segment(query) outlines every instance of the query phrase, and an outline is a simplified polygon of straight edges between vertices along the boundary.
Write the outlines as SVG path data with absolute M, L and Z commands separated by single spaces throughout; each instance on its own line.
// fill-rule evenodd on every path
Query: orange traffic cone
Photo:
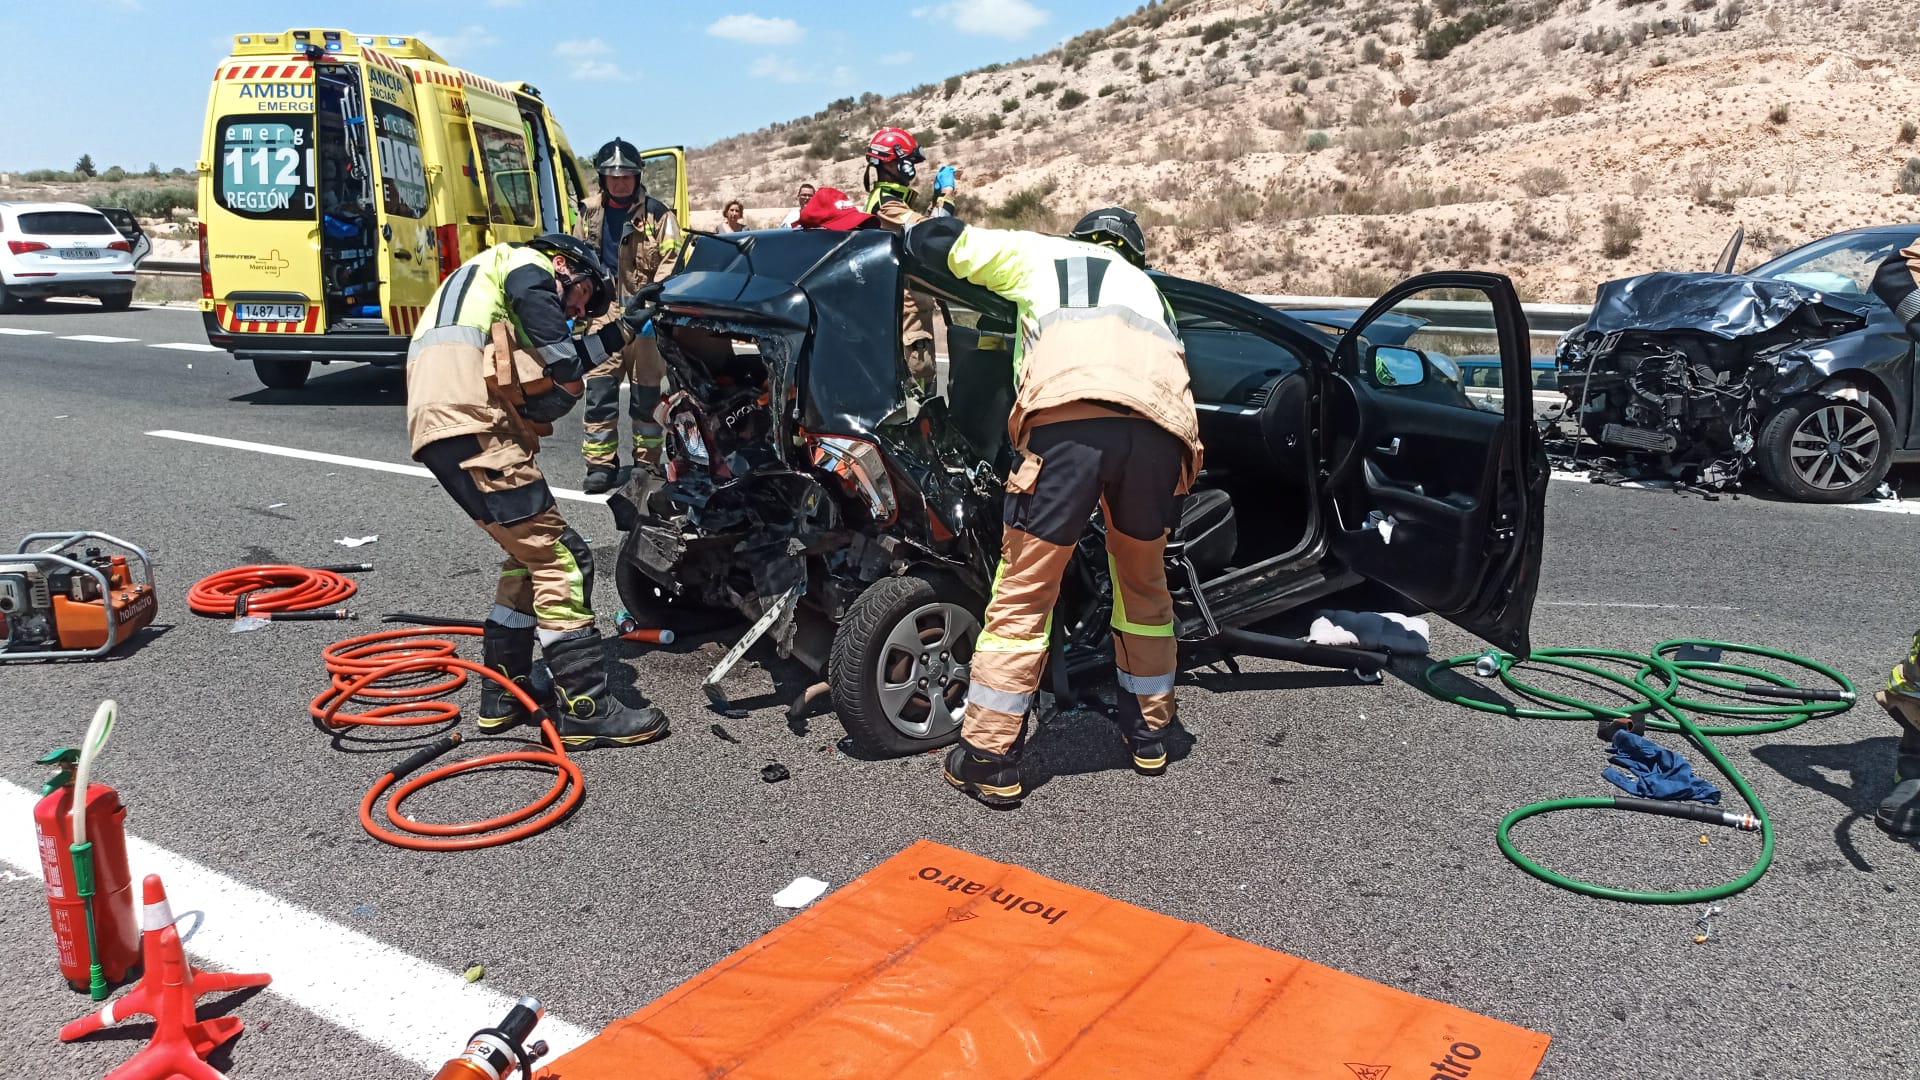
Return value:
M 144 879 L 143 958 L 145 973 L 135 988 L 96 1012 L 64 1026 L 58 1035 L 62 1041 L 72 1041 L 137 1014 L 153 1017 L 156 1026 L 151 1042 L 130 1060 L 109 1074 L 107 1080 L 159 1080 L 176 1074 L 192 1078 L 218 1078 L 222 1075 L 201 1059 L 242 1031 L 243 1023 L 237 1016 L 196 1020 L 196 1000 L 204 994 L 270 984 L 270 975 L 209 972 L 194 969 L 186 960 L 161 879 L 153 874 Z

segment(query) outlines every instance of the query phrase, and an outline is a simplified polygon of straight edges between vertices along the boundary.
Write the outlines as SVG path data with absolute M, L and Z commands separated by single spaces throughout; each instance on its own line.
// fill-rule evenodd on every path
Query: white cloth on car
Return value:
M 1427 620 L 1396 613 L 1330 611 L 1320 611 L 1311 626 L 1307 640 L 1317 644 L 1379 650 L 1397 654 L 1424 655 L 1429 651 L 1430 625 Z

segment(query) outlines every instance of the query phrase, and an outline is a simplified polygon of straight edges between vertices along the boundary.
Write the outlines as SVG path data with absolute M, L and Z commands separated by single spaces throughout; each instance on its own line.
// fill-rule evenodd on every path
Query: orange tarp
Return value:
M 1533 1076 L 1549 1041 L 1546 1036 L 1235 939 L 1030 872 L 922 840 L 543 1069 L 544 1080 L 950 1077 L 984 1078 L 1173 1077 L 1350 1080 L 1522 1080 Z

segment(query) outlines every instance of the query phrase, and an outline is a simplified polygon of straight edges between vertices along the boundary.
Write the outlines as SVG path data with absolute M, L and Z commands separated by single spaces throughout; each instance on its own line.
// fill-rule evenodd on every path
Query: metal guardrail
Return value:
M 200 264 L 196 261 L 170 261 L 149 259 L 140 263 L 137 268 L 137 273 L 142 275 L 165 276 L 198 276 L 200 272 Z
M 1429 330 L 1475 336 L 1492 336 L 1491 310 L 1484 304 L 1468 301 L 1407 300 L 1397 305 L 1394 311 L 1430 320 Z M 1590 304 L 1523 304 L 1532 336 L 1557 336 L 1585 321 L 1590 314 Z M 1362 310 L 1374 304 L 1374 298 L 1249 294 L 1250 299 L 1281 309 L 1329 309 L 1346 308 Z

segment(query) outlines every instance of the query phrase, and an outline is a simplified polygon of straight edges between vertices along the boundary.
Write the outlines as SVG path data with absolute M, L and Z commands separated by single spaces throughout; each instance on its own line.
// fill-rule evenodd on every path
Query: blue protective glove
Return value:
M 955 190 L 957 179 L 955 166 L 949 164 L 940 166 L 935 175 L 934 188 L 936 192 L 949 192 Z
M 638 336 L 651 338 L 655 336 L 655 327 L 654 320 L 649 317 L 641 326 L 638 332 Z
M 1603 771 L 1604 778 L 1631 794 L 1647 798 L 1669 800 L 1683 799 L 1718 805 L 1721 793 L 1716 786 L 1694 774 L 1688 761 L 1678 753 L 1623 728 L 1616 731 L 1611 740 L 1612 753 L 1609 760 L 1616 766 Z

